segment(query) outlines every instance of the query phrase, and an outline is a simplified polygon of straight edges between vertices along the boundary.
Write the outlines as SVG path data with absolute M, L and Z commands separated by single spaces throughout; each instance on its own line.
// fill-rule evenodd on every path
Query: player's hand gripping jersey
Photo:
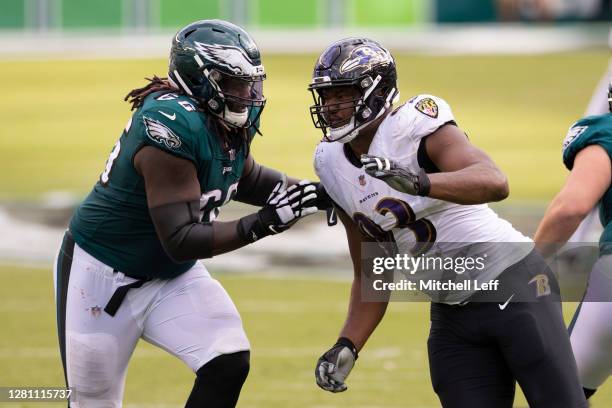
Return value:
M 200 202 L 203 221 L 212 221 L 218 213 L 218 208 L 230 201 L 236 192 L 248 152 L 245 145 L 237 149 L 224 149 L 220 140 L 209 128 L 211 122 L 205 113 L 197 110 L 195 102 L 188 97 L 169 93 L 153 93 L 146 98 L 143 105 L 133 115 L 111 153 L 99 181 L 77 210 L 70 224 L 70 229 L 77 244 L 97 259 L 133 277 L 170 278 L 187 271 L 195 262 L 174 263 L 165 252 L 156 233 L 147 205 L 144 180 L 136 171 L 133 164 L 134 155 L 144 146 L 153 146 L 175 156 L 189 160 L 195 165 L 202 193 Z
M 571 126 L 563 143 L 563 161 L 568 170 L 572 170 L 574 162 L 576 156 L 581 150 L 590 145 L 598 145 L 604 148 L 610 157 L 612 157 L 612 114 L 607 113 L 602 115 L 590 116 L 581 119 Z M 612 188 L 609 188 L 604 195 L 599 203 L 599 217 L 604 230 L 600 238 L 600 255 L 608 254 L 612 254 Z
M 383 181 L 368 175 L 358 161 L 352 161 L 343 144 L 322 142 L 318 145 L 315 155 L 315 169 L 329 195 L 352 219 L 359 227 L 363 234 L 384 242 L 391 232 L 399 252 L 416 256 L 428 251 L 434 243 L 438 243 L 436 251 L 443 247 L 458 248 L 471 243 L 489 242 L 530 243 L 531 240 L 513 228 L 511 224 L 500 218 L 486 205 L 462 205 L 435 199 L 402 193 L 392 188 Z M 395 110 L 380 125 L 368 151 L 369 155 L 389 158 L 416 173 L 423 167 L 432 172 L 433 163 L 424 163 L 427 159 L 423 139 L 444 125 L 455 123 L 450 107 L 443 99 L 430 95 L 419 95 Z M 487 251 L 486 268 L 473 277 L 482 280 L 493 279 L 509 266 L 521 260 L 532 248 L 531 244 L 518 245 L 494 246 L 479 245 L 480 250 Z M 467 292 L 446 298 L 449 303 L 463 301 Z

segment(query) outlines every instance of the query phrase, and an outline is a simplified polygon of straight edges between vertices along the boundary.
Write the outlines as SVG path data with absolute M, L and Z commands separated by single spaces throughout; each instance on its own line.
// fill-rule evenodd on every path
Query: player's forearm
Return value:
M 297 184 L 299 180 L 291 178 L 291 184 L 286 183 L 289 181 L 286 175 L 276 170 L 261 165 L 253 160 L 248 172 L 242 176 L 235 198 L 234 200 L 257 206 L 263 206 L 272 192 L 274 188 L 279 181 L 283 181 L 283 189 L 290 185 Z
M 199 201 L 175 203 L 149 209 L 149 211 L 159 239 L 168 256 L 176 262 L 184 262 L 192 260 L 209 258 L 213 256 L 228 252 L 246 245 L 252 241 L 245 240 L 239 233 L 239 221 L 225 222 L 203 223 L 199 221 Z
M 208 258 L 237 249 L 254 242 L 266 236 L 278 233 L 288 229 L 292 222 L 298 218 L 316 212 L 316 207 L 303 207 L 293 201 L 303 202 L 308 205 L 316 200 L 315 186 L 310 183 L 300 185 L 278 194 L 295 194 L 294 198 L 286 202 L 278 198 L 280 207 L 272 205 L 267 205 L 257 212 L 231 222 L 200 222 L 199 201 L 173 203 L 148 209 L 161 244 L 169 257 L 177 263 Z M 299 215 L 293 212 L 294 206 Z
M 489 202 L 500 201 L 506 198 L 509 193 L 507 178 L 500 170 L 495 167 L 483 164 L 476 164 L 454 172 L 446 172 L 429 174 L 430 186 L 429 197 L 460 204 L 480 204 Z
M 585 211 L 579 210 L 557 199 L 555 199 L 548 208 L 536 232 L 534 238 L 538 251 L 544 256 L 548 256 L 565 244 L 578 227 L 587 214 Z
M 361 290 L 360 279 L 355 279 L 352 285 L 348 314 L 343 327 L 340 333 L 340 337 L 345 337 L 351 340 L 359 351 L 361 350 L 370 336 L 384 316 L 388 302 L 363 302 L 361 298 Z

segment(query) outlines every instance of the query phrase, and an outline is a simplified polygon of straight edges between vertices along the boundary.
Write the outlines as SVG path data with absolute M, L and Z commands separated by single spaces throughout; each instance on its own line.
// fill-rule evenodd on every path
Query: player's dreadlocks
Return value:
M 133 89 L 125 96 L 124 100 L 132 104 L 131 110 L 134 110 L 142 106 L 144 99 L 150 94 L 156 92 L 163 91 L 167 93 L 173 92 L 179 94 L 183 93 L 180 89 L 176 88 L 171 85 L 166 77 L 160 78 L 154 74 L 153 78 L 144 78 L 150 82 L 145 87 Z
M 125 97 L 124 100 L 132 104 L 131 110 L 134 110 L 142 106 L 145 98 L 149 95 L 156 92 L 184 94 L 182 90 L 172 86 L 166 77 L 161 78 L 155 75 L 151 78 L 145 78 L 149 83 L 144 87 L 131 90 Z M 223 143 L 224 149 L 239 149 L 243 144 L 247 150 L 247 155 L 250 148 L 250 144 L 252 137 L 246 129 L 232 129 L 220 121 L 211 116 L 209 119 L 209 126 L 212 126 L 216 131 L 215 133 L 219 136 Z M 255 131 L 261 135 L 259 128 L 254 124 Z M 203 110 L 199 106 L 197 110 Z

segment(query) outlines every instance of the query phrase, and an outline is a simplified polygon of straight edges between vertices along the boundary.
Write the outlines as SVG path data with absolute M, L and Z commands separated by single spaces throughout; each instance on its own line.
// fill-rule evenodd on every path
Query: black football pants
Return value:
M 478 296 L 463 306 L 431 303 L 431 327 L 428 342 L 429 361 L 432 384 L 444 408 L 512 408 L 516 381 L 520 384 L 531 408 L 581 408 L 587 405 L 578 377 L 577 370 L 566 328 L 563 320 L 556 281 L 539 255 L 532 253 L 524 259 L 506 270 L 500 276 L 502 284 L 512 282 L 504 287 L 509 298 L 514 293 L 519 302 L 493 302 L 479 301 Z M 550 277 L 553 288 L 552 294 L 538 297 L 534 285 L 526 285 L 535 276 L 542 273 Z

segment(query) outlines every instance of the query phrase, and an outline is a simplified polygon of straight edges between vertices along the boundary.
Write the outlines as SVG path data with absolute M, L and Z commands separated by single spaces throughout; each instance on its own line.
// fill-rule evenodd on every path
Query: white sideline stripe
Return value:
M 394 53 L 405 52 L 419 52 L 429 54 L 511 54 L 518 55 L 565 51 L 597 47 L 607 47 L 609 23 L 591 24 L 587 23 L 557 26 L 530 24 L 455 25 L 437 26 L 432 24 L 418 27 L 377 29 L 361 27 L 348 27 L 333 29 L 303 29 L 281 30 L 249 28 L 249 32 L 256 39 L 262 53 L 319 54 L 331 41 L 352 36 L 363 36 L 377 39 Z M 64 33 L 56 31 L 37 32 L 5 31 L 0 37 L 0 59 L 23 60 L 119 58 L 158 58 L 167 57 L 173 32 L 154 31 L 148 32 L 111 31 L 88 34 L 82 32 L 74 33 Z

